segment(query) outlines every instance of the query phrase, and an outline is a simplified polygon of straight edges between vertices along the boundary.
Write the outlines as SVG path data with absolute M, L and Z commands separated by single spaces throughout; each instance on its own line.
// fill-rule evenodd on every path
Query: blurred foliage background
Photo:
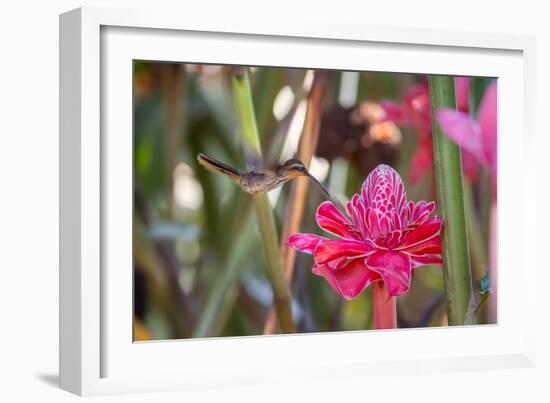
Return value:
M 201 152 L 241 169 L 246 169 L 232 93 L 229 67 L 223 66 L 134 61 L 134 66 L 134 337 L 135 341 L 214 336 L 261 335 L 273 297 L 265 272 L 265 259 L 250 197 L 226 178 L 207 171 L 197 163 L 196 156 Z M 401 101 L 410 87 L 426 81 L 426 77 L 409 74 L 330 71 L 323 99 L 319 143 L 309 171 L 329 188 L 332 195 L 344 202 L 357 192 L 368 173 L 381 162 L 391 165 L 402 175 L 409 200 L 435 200 L 433 172 L 429 171 L 419 180 L 409 183 L 411 160 L 419 138 L 413 127 L 401 127 L 384 120 L 380 100 Z M 294 156 L 305 117 L 306 98 L 312 85 L 313 71 L 304 69 L 255 67 L 250 68 L 254 104 L 266 165 L 271 166 Z M 345 301 L 336 295 L 324 279 L 311 274 L 311 257 L 298 253 L 291 287 L 293 316 L 297 332 L 313 332 L 369 329 L 373 327 L 370 287 L 353 301 Z M 398 299 L 398 327 L 440 326 L 447 324 L 441 268 L 429 266 L 416 270 L 411 291 Z M 482 174 L 473 187 L 476 224 L 484 251 L 487 243 L 487 225 L 483 212 L 487 181 Z M 316 188 L 309 188 L 301 232 L 320 233 L 314 218 L 316 208 L 323 200 Z M 269 193 L 279 232 L 283 223 L 289 190 L 288 184 Z M 479 291 L 479 282 L 486 267 L 486 258 L 482 257 L 474 291 Z M 471 93 L 473 98 L 486 83 L 474 79 Z M 479 313 L 481 323 L 486 323 L 486 313 L 482 306 Z

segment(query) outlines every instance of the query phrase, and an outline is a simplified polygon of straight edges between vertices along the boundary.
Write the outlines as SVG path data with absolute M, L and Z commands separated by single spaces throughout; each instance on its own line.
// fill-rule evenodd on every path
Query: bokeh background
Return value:
M 273 299 L 270 285 L 265 274 L 265 259 L 250 198 L 225 177 L 207 171 L 197 163 L 196 155 L 201 152 L 241 169 L 247 169 L 232 96 L 230 67 L 222 66 L 134 61 L 134 66 L 134 298 L 134 339 L 138 341 L 195 337 L 261 335 Z M 329 189 L 332 195 L 344 202 L 357 192 L 368 173 L 380 163 L 390 164 L 401 174 L 410 200 L 435 200 L 434 179 L 430 163 L 419 173 L 421 135 L 417 125 L 388 121 L 382 105 L 387 101 L 419 108 L 428 100 L 422 96 L 411 98 L 411 90 L 427 85 L 426 76 L 410 74 L 326 71 L 326 88 L 322 101 L 319 142 L 309 171 Z M 285 68 L 251 67 L 250 72 L 254 105 L 267 168 L 295 156 L 305 117 L 307 96 L 311 88 L 314 74 L 312 70 Z M 343 331 L 374 328 L 369 287 L 353 301 L 346 301 L 336 295 L 324 279 L 311 274 L 311 256 L 297 254 L 292 285 L 292 309 L 297 332 Z M 436 266 L 427 266 L 416 270 L 410 292 L 398 298 L 398 324 L 400 328 L 446 325 L 446 316 L 442 270 Z M 470 193 L 469 224 L 475 239 L 471 254 L 474 293 L 482 294 L 486 290 L 488 219 L 490 178 L 481 166 L 466 187 Z M 315 188 L 310 187 L 300 232 L 320 233 L 314 219 L 315 211 L 323 199 Z M 268 194 L 280 234 L 290 186 L 286 185 Z M 474 113 L 483 90 L 491 80 L 471 77 L 469 95 Z M 488 323 L 486 304 L 479 307 L 478 323 Z

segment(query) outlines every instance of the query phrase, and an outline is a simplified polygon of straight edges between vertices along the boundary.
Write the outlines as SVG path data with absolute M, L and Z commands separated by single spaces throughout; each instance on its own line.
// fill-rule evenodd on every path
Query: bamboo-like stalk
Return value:
M 307 178 L 298 178 L 292 182 L 286 210 L 285 219 L 281 236 L 280 248 L 280 252 L 283 263 L 283 271 L 287 282 L 290 284 L 293 276 L 296 253 L 294 249 L 290 248 L 286 245 L 286 241 L 291 234 L 299 232 L 305 208 L 306 201 L 310 180 Z M 316 71 L 310 92 L 307 100 L 306 115 L 304 124 L 300 138 L 298 150 L 298 157 L 308 169 L 318 142 L 321 117 L 321 109 L 323 100 L 327 85 L 329 72 L 323 71 Z M 277 329 L 277 320 L 275 311 L 272 307 L 268 313 L 264 329 L 264 334 L 274 334 Z
M 434 164 L 437 198 L 439 211 L 443 219 L 443 228 L 441 236 L 444 280 L 447 306 L 448 324 L 453 325 L 463 325 L 470 305 L 472 290 L 467 231 L 465 216 L 463 184 L 462 168 L 460 148 L 443 134 L 437 122 L 433 118 L 433 140 Z M 442 107 L 456 108 L 454 80 L 453 76 L 429 76 L 430 97 L 432 112 L 432 116 L 435 116 L 435 110 Z
M 254 204 L 259 227 L 262 238 L 266 259 L 267 273 L 273 292 L 278 321 L 282 332 L 289 333 L 294 331 L 291 308 L 290 290 L 282 270 L 277 233 L 274 217 L 269 202 L 267 194 L 263 193 L 253 195 Z M 247 161 L 257 166 L 262 164 L 262 154 L 260 140 L 253 105 L 249 78 L 247 68 L 236 68 L 233 72 L 232 80 L 234 97 L 241 128 L 241 134 L 244 142 Z
M 375 327 L 377 329 L 393 329 L 397 328 L 397 312 L 396 297 L 390 297 L 388 290 L 382 281 L 378 281 L 372 284 L 372 290 L 373 312 Z

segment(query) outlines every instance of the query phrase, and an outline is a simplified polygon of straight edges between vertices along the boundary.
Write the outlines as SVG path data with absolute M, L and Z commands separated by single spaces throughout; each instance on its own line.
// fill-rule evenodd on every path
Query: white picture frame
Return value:
M 213 20 L 163 11 L 80 8 L 60 16 L 60 386 L 79 395 L 126 393 L 234 385 L 242 386 L 272 382 L 296 383 L 298 379 L 345 379 L 350 376 L 390 373 L 394 374 L 532 366 L 534 361 L 534 290 L 519 301 L 512 301 L 513 279 L 535 278 L 535 253 L 524 254 L 536 221 L 528 194 L 513 189 L 535 189 L 534 176 L 523 176 L 506 163 L 513 153 L 526 159 L 531 141 L 535 81 L 534 70 L 534 39 L 527 36 L 346 25 L 319 21 L 296 25 L 269 24 L 264 21 Z M 131 197 L 131 118 L 131 63 L 133 59 L 251 65 L 282 65 L 292 67 L 316 67 L 356 70 L 398 71 L 499 77 L 499 176 L 508 180 L 499 182 L 499 315 L 497 326 L 358 332 L 132 343 L 131 334 L 131 266 L 131 214 L 127 213 Z M 359 345 L 374 344 L 379 347 L 368 354 L 356 352 Z M 108 270 L 113 261 L 127 270 Z M 414 344 L 416 349 L 397 347 Z

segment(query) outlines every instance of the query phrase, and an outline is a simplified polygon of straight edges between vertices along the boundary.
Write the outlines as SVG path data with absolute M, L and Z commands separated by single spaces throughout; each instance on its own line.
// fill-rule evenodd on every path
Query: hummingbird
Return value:
M 199 153 L 197 157 L 198 162 L 206 168 L 211 171 L 224 174 L 234 182 L 241 187 L 241 189 L 250 194 L 270 191 L 299 176 L 305 176 L 311 179 L 319 188 L 326 197 L 331 200 L 330 195 L 323 185 L 313 176 L 310 174 L 305 166 L 300 160 L 294 159 L 290 159 L 278 166 L 272 171 L 258 172 L 251 170 L 244 172 L 203 154 Z

